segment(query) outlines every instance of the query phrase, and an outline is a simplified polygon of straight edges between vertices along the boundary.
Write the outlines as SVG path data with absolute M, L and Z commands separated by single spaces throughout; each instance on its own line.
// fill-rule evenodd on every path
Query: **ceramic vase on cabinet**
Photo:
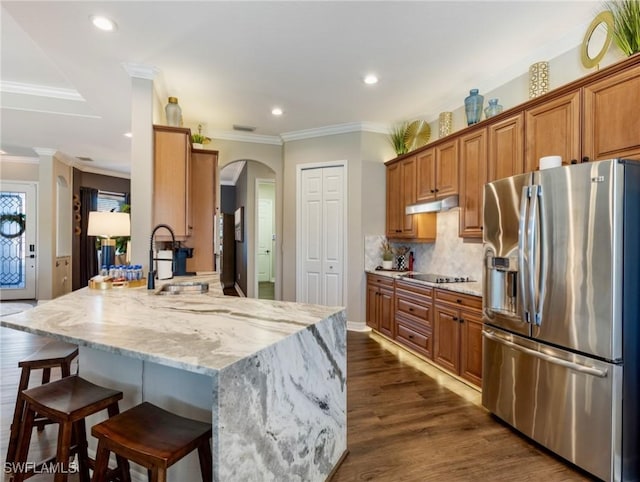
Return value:
M 166 121 L 168 126 L 179 127 L 182 125 L 182 114 L 180 106 L 178 104 L 178 99 L 175 97 L 168 97 L 168 103 L 165 107 Z
M 466 97 L 464 102 L 465 106 L 465 111 L 467 119 L 467 125 L 471 125 L 475 124 L 479 122 L 483 111 L 483 105 L 484 97 L 480 95 L 478 89 L 470 89 L 470 95 Z

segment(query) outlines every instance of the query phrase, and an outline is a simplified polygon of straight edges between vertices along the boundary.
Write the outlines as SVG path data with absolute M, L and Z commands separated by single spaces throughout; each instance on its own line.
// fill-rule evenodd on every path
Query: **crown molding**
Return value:
M 18 156 L 2 155 L 0 158 L 0 162 L 10 162 L 28 164 L 39 164 L 40 160 L 38 157 Z
M 362 131 L 387 134 L 389 129 L 387 125 L 369 122 L 353 122 L 351 123 L 339 124 L 322 127 L 284 133 L 280 136 L 284 142 L 327 136 L 356 132 L 362 132 Z
M 83 172 L 91 173 L 96 174 L 127 179 L 131 179 L 130 173 L 128 173 L 117 171 L 112 171 L 104 169 L 96 168 L 84 165 L 79 163 L 79 161 L 75 161 L 71 166 Z
M 7 81 L 0 81 L 0 92 L 45 97 L 67 100 L 84 102 L 86 101 L 77 90 L 73 89 L 61 88 L 39 85 Z
M 124 62 L 121 64 L 130 77 L 139 78 L 150 80 L 154 80 L 161 71 L 156 67 L 147 65 L 129 62 Z
M 233 131 L 215 131 L 209 131 L 208 136 L 214 139 L 254 143 L 274 145 L 281 146 L 283 143 L 282 139 L 278 136 L 272 136 L 247 133 L 240 133 Z
M 33 150 L 37 153 L 39 157 L 45 157 L 47 156 L 52 157 L 56 154 L 57 150 L 56 149 L 48 148 L 34 147 Z

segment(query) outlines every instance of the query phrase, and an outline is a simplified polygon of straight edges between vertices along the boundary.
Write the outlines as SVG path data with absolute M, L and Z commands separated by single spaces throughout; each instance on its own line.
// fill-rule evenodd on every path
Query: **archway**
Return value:
M 277 195 L 276 174 L 272 168 L 259 161 L 247 159 L 232 161 L 220 169 L 220 198 L 219 221 L 217 232 L 221 269 L 221 279 L 225 287 L 231 285 L 247 297 L 273 299 L 277 298 L 277 257 L 276 238 L 277 212 L 275 208 Z M 228 225 L 226 232 L 224 224 L 234 223 L 232 232 Z M 233 250 L 233 257 L 229 255 L 229 250 Z M 232 273 L 229 265 L 232 261 L 233 267 Z M 228 240 L 233 233 L 233 241 Z

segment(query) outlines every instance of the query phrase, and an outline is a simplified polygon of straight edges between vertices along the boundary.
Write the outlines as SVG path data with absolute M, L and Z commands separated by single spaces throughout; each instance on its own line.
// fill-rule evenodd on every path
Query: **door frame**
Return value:
M 301 191 L 302 183 L 302 175 L 304 170 L 313 169 L 335 167 L 341 167 L 343 170 L 343 181 L 342 185 L 343 199 L 343 232 L 344 234 L 343 241 L 342 278 L 343 306 L 346 306 L 348 298 L 348 276 L 347 272 L 348 242 L 349 237 L 348 224 L 348 160 L 338 160 L 336 161 L 306 163 L 296 165 L 296 271 L 296 301 L 301 303 L 300 296 L 302 289 L 302 284 L 303 274 L 301 254 L 302 254 L 302 224 L 301 220 L 302 210 L 302 195 Z
M 0 182 L 0 190 L 4 190 L 6 185 L 25 186 L 25 189 L 29 188 L 33 188 L 33 199 L 27 199 L 27 208 L 31 205 L 34 212 L 28 212 L 29 216 L 27 222 L 28 230 L 32 235 L 32 240 L 35 247 L 35 256 L 33 278 L 31 281 L 33 290 L 33 297 L 24 293 L 31 287 L 27 286 L 20 291 L 23 293 L 18 293 L 18 290 L 12 290 L 4 291 L 0 288 L 0 300 L 7 300 L 38 299 L 39 261 L 39 249 L 38 236 L 39 224 L 38 220 L 39 214 L 39 183 L 35 181 L 24 181 L 7 179 Z
M 254 229 L 255 236 L 254 249 L 254 288 L 255 298 L 258 298 L 259 292 L 258 269 L 259 261 L 258 257 L 259 233 L 259 184 L 272 184 L 274 187 L 273 210 L 273 231 L 275 235 L 276 233 L 277 220 L 276 207 L 277 191 L 275 178 L 255 178 L 255 191 L 254 200 L 255 204 Z M 272 263 L 273 267 L 277 266 L 277 254 L 274 241 L 272 249 L 272 254 L 273 258 Z M 272 277 L 274 284 L 274 288 L 277 281 L 277 274 L 275 269 L 273 269 Z

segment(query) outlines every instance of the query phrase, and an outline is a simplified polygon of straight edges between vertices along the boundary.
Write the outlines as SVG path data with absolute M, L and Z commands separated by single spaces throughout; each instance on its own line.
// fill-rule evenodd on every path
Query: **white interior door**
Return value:
M 333 166 L 329 167 L 302 169 L 300 180 L 300 237 L 299 241 L 300 257 L 298 292 L 297 299 L 301 302 L 337 306 L 343 305 L 344 241 L 344 166 Z
M 36 185 L 32 183 L 21 183 L 1 182 L 0 187 L 0 213 L 2 217 L 0 224 L 0 261 L 2 268 L 0 275 L 0 300 L 32 299 L 36 299 L 36 243 L 37 235 Z
M 273 225 L 273 203 L 271 199 L 266 199 L 260 198 L 258 212 L 259 218 L 258 241 L 258 282 L 264 282 L 271 281 L 272 277 L 272 272 L 271 272 L 273 252 L 272 253 Z

